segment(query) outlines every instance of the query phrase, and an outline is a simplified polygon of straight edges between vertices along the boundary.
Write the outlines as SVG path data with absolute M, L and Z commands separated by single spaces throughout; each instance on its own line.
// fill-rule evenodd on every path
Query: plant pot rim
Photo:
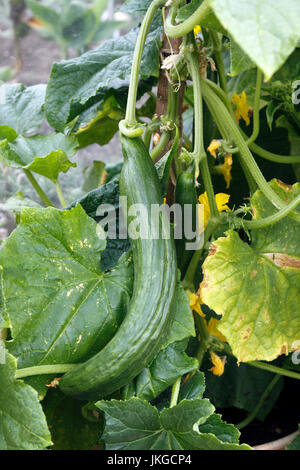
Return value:
M 285 447 L 290 444 L 299 433 L 299 431 L 297 431 L 277 440 L 271 441 L 267 443 L 259 445 L 253 447 L 254 450 L 285 450 Z

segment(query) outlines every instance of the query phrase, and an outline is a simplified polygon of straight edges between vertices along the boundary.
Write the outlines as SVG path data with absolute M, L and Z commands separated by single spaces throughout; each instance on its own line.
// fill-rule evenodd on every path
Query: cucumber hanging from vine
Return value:
M 112 393 L 129 382 L 140 373 L 142 369 L 150 363 L 158 353 L 171 321 L 170 311 L 175 290 L 177 274 L 175 246 L 173 240 L 169 238 L 163 239 L 162 232 L 169 223 L 165 213 L 161 213 L 160 220 L 160 234 L 158 238 L 143 239 L 139 237 L 131 240 L 134 264 L 134 290 L 126 318 L 113 338 L 102 350 L 93 357 L 64 375 L 61 380 L 60 387 L 63 392 L 81 399 L 94 400 Z M 140 138 L 129 138 L 121 135 L 124 163 L 120 180 L 120 194 L 127 197 L 128 209 L 134 204 L 143 204 L 147 213 L 147 219 L 145 223 L 151 224 L 151 207 L 156 204 L 161 206 L 162 200 L 158 177 L 149 153 Z

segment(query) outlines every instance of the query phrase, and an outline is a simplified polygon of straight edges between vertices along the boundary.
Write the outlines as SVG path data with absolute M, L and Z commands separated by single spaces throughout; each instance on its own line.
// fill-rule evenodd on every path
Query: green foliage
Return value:
M 212 245 L 211 254 L 204 263 L 204 277 L 202 293 L 203 302 L 223 316 L 219 328 L 228 340 L 234 354 L 239 361 L 264 360 L 270 361 L 281 354 L 289 352 L 293 343 L 297 340 L 300 326 L 297 306 L 300 302 L 299 289 L 299 224 L 288 218 L 268 227 L 251 233 L 251 246 L 241 240 L 236 232 L 228 231 L 225 238 L 220 238 Z M 253 196 L 251 202 L 256 220 L 266 217 L 276 211 L 259 190 Z M 275 180 L 269 184 L 283 200 L 291 200 L 299 194 L 299 184 L 289 187 Z M 224 287 L 219 290 L 219 283 Z M 289 292 L 288 297 L 283 293 Z
M 127 0 L 119 9 L 133 16 L 134 28 L 119 38 L 107 40 L 91 51 L 87 47 L 108 37 L 122 22 L 100 21 L 108 0 L 26 0 L 36 19 L 32 24 L 44 37 L 56 40 L 65 58 L 72 47 L 79 56 L 53 65 L 48 85 L 3 84 L 0 88 L 0 138 L 1 182 L 0 227 L 5 227 L 6 213 L 16 228 L 0 247 L 0 449 L 60 449 L 87 450 L 99 447 L 111 450 L 249 450 L 249 445 L 239 443 L 240 434 L 236 427 L 223 421 L 215 409 L 235 407 L 249 412 L 248 419 L 266 420 L 285 384 L 274 372 L 299 379 L 299 364 L 295 364 L 299 338 L 299 259 L 299 206 L 287 213 L 285 206 L 299 200 L 300 123 L 299 106 L 295 100 L 300 71 L 299 24 L 300 10 L 297 0 L 260 1 L 200 0 L 172 3 L 162 19 L 163 0 Z M 189 197 L 206 193 L 204 246 L 194 253 L 188 253 L 186 272 L 180 273 L 172 256 L 174 244 L 165 238 L 141 246 L 134 239 L 108 238 L 108 215 L 116 214 L 116 233 L 122 224 L 120 194 L 129 196 L 130 202 L 161 203 L 164 196 L 172 203 L 174 179 L 190 165 L 196 171 L 191 175 Z M 150 124 L 145 142 L 152 144 L 149 133 L 153 128 L 169 138 L 164 155 L 153 165 L 140 137 L 122 137 L 125 164 L 108 165 L 96 160 L 85 170 L 68 207 L 59 180 L 71 180 L 76 150 L 95 144 L 105 146 L 117 132 L 121 120 L 123 132 L 142 135 L 141 127 Z M 183 43 L 170 70 L 165 50 L 161 51 L 163 26 L 184 33 Z M 161 73 L 169 84 L 168 102 L 160 119 L 154 88 Z M 175 102 L 186 79 L 190 85 L 185 90 L 183 123 L 185 159 L 180 157 L 181 114 Z M 91 397 L 98 402 L 78 401 L 61 393 L 73 393 L 63 385 L 74 371 L 81 398 Z M 40 199 L 37 203 L 20 183 L 24 171 Z M 168 328 L 161 328 L 159 315 L 152 318 L 154 304 L 168 315 Z M 100 379 L 105 388 L 88 396 L 91 381 Z M 54 183 L 62 210 L 51 206 L 58 202 L 48 190 Z M 0 79 L 10 80 L 10 70 L 0 69 Z M 45 117 L 53 129 L 42 135 Z M 299 434 L 287 449 L 299 449 Z M 258 67 L 267 81 L 258 86 Z M 206 150 L 215 138 L 216 155 Z M 246 99 L 231 103 L 233 92 Z M 230 187 L 224 179 L 225 171 L 231 172 Z M 223 165 L 232 153 L 232 169 Z M 195 37 L 192 30 L 199 24 L 202 32 Z M 8 19 L 9 12 L 2 4 L 0 11 Z

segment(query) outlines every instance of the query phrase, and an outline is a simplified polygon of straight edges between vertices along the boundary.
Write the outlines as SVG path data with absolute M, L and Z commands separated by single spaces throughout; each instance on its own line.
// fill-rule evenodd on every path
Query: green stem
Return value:
M 173 385 L 172 390 L 171 398 L 170 403 L 170 408 L 171 408 L 177 405 L 180 389 L 181 381 L 181 377 L 179 377 Z
M 291 164 L 296 163 L 300 163 L 300 156 L 293 156 L 289 155 L 287 156 L 275 154 L 266 150 L 265 150 L 253 142 L 249 144 L 250 149 L 256 154 L 262 158 L 276 163 Z M 220 87 L 213 82 L 205 78 L 205 82 L 217 95 L 222 101 L 233 118 L 235 119 L 235 117 L 228 97 L 223 91 Z M 249 139 L 247 135 L 241 131 L 240 131 L 244 138 L 247 144 Z M 232 148 L 228 148 L 228 152 L 234 153 L 237 149 Z
M 235 220 L 240 223 L 241 221 L 241 225 L 251 230 L 265 228 L 279 222 L 280 220 L 289 215 L 289 213 L 295 209 L 300 203 L 300 195 L 293 200 L 285 207 L 274 214 L 265 218 L 260 219 L 256 220 L 245 220 L 237 218 Z
M 204 249 L 207 243 L 211 236 L 218 226 L 220 222 L 220 218 L 216 219 L 210 218 L 207 225 L 204 235 L 204 239 L 202 248 L 201 248 L 194 253 L 185 275 L 183 282 L 184 287 L 193 290 L 194 288 L 194 280 L 196 271 L 202 255 Z
M 260 130 L 260 100 L 262 81 L 262 73 L 260 69 L 258 67 L 257 72 L 256 88 L 255 95 L 254 107 L 253 122 L 253 130 L 252 134 L 248 140 L 247 139 L 247 144 L 248 146 L 252 144 L 257 138 L 259 134 Z
M 179 97 L 179 93 L 174 91 L 172 86 L 170 83 L 168 86 L 168 101 L 166 113 L 162 118 L 162 124 L 165 124 L 166 128 L 163 132 L 157 145 L 151 150 L 150 155 L 152 160 L 156 160 L 164 151 L 171 138 L 173 130 L 178 120 L 178 111 Z
M 143 134 L 143 128 L 137 128 L 138 124 L 136 118 L 136 103 L 140 69 L 142 57 L 147 35 L 152 21 L 158 8 L 164 6 L 165 2 L 164 0 L 154 0 L 150 5 L 144 18 L 142 23 L 135 47 L 132 65 L 130 81 L 127 104 L 125 120 L 120 122 L 120 131 L 129 137 L 136 137 Z
M 151 122 L 147 127 L 144 136 L 144 143 L 146 147 L 148 150 L 150 149 L 151 139 L 153 132 L 157 131 L 160 127 L 160 121 L 156 120 L 158 121 Z
M 286 207 L 285 203 L 269 185 L 262 174 L 243 137 L 236 123 L 232 118 L 226 107 L 217 95 L 209 88 L 203 80 L 203 89 L 205 98 L 210 108 L 215 109 L 221 120 L 223 120 L 229 132 L 239 149 L 241 158 L 245 165 L 248 169 L 260 189 L 270 202 L 278 209 Z M 299 222 L 300 220 L 300 213 L 291 212 L 288 216 Z
M 32 376 L 50 374 L 63 374 L 72 370 L 79 365 L 77 364 L 57 364 L 53 365 L 49 365 L 35 366 L 27 368 L 17 370 L 16 373 L 16 378 L 18 379 L 27 377 Z
M 257 405 L 251 412 L 242 422 L 235 426 L 240 430 L 242 429 L 249 425 L 256 417 L 258 413 L 271 393 L 273 389 L 281 377 L 282 376 L 278 374 L 273 377 L 273 378 L 269 384 L 265 391 L 261 397 Z
M 193 31 L 194 27 L 201 24 L 203 20 L 207 15 L 210 11 L 208 0 L 204 0 L 204 2 L 200 6 L 189 18 L 179 25 L 174 25 L 175 21 L 179 2 L 175 2 L 175 3 L 171 8 L 168 16 L 164 22 L 164 27 L 166 35 L 172 38 L 182 37 Z
M 28 170 L 24 169 L 23 171 L 35 190 L 46 207 L 54 207 L 53 203 L 52 203 L 35 178 L 32 173 Z
M 186 58 L 188 67 L 193 83 L 194 105 L 194 119 L 195 133 L 193 157 L 194 157 L 196 169 L 196 177 L 197 175 L 197 169 L 200 166 L 201 173 L 208 198 L 210 209 L 211 217 L 218 217 L 219 213 L 217 207 L 216 201 L 210 173 L 207 160 L 207 157 L 204 145 L 203 126 L 203 103 L 201 81 L 201 77 L 199 65 L 199 56 L 193 34 L 190 33 L 186 41 L 186 49 L 187 47 Z
M 264 149 L 254 143 L 251 143 L 250 148 L 254 153 L 264 159 L 277 163 L 285 164 L 289 164 L 300 163 L 300 156 L 287 156 L 275 154 Z
M 61 185 L 60 184 L 58 180 L 55 185 L 57 194 L 61 205 L 63 209 L 64 208 L 67 207 L 67 203 L 64 197 Z
M 210 34 L 213 46 L 213 51 L 216 62 L 221 89 L 228 95 L 228 92 L 226 75 L 224 63 L 222 56 L 222 34 L 220 39 L 219 34 L 219 33 L 212 31 L 211 30 Z
M 199 368 L 200 370 L 203 360 L 204 356 L 208 348 L 210 340 L 210 336 L 207 330 L 205 325 L 204 320 L 200 315 L 196 313 L 195 315 L 195 319 L 196 323 L 200 336 L 200 343 L 196 354 L 199 364 Z
M 163 152 L 167 145 L 170 140 L 171 136 L 171 132 L 163 132 L 157 145 L 151 150 L 150 155 L 153 161 L 157 159 Z
M 247 362 L 248 365 L 277 374 L 288 377 L 300 380 L 300 373 L 278 367 L 264 362 L 256 361 L 250 361 L 252 362 Z

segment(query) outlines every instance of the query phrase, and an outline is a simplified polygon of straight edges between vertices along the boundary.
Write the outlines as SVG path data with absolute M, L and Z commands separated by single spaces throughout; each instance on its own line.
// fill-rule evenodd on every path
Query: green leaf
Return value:
M 179 9 L 178 13 L 176 18 L 177 22 L 182 22 L 186 20 L 197 10 L 204 0 L 191 0 L 191 2 Z M 227 33 L 225 29 L 224 29 L 212 10 L 208 10 L 210 11 L 204 16 L 202 20 L 201 25 L 205 27 L 219 32 L 226 35 Z
M 74 207 L 77 202 L 81 205 L 88 215 L 99 223 L 102 223 L 102 228 L 107 232 L 107 228 L 103 219 L 106 217 L 107 213 L 102 216 L 99 215 L 98 208 L 102 205 L 108 204 L 111 205 L 117 216 L 116 225 L 117 234 L 119 233 L 120 215 L 120 202 L 119 200 L 120 196 L 118 179 L 115 179 L 97 189 L 92 191 L 79 200 L 74 203 L 69 207 Z M 122 254 L 130 249 L 130 244 L 128 239 L 121 239 L 117 238 L 115 239 L 107 238 L 107 245 L 105 250 L 101 257 L 101 266 L 103 270 L 110 269 L 115 265 Z
M 8 126 L 16 131 L 17 134 L 25 134 L 37 130 L 44 119 L 44 113 L 43 106 L 45 98 L 46 85 L 37 85 L 26 88 L 23 84 L 7 84 L 0 87 L 0 96 L 1 100 L 0 113 L 0 126 Z
M 300 299 L 300 249 L 299 245 L 300 225 L 290 218 L 285 218 L 279 222 L 269 227 L 252 232 L 252 241 L 250 246 L 242 241 L 236 232 L 228 231 L 226 238 L 221 238 L 212 244 L 210 253 L 203 265 L 204 277 L 202 285 L 202 300 L 212 309 L 223 317 L 220 322 L 218 328 L 227 339 L 235 355 L 241 363 L 257 359 L 270 361 L 282 354 L 290 352 L 294 341 L 299 340 L 300 318 L 297 312 Z M 251 200 L 255 219 L 260 219 L 275 213 L 276 209 L 263 195 L 260 191 L 256 191 Z M 296 184 L 292 187 L 285 185 L 277 179 L 269 183 L 273 190 L 286 202 L 290 201 L 300 194 L 300 184 Z
M 208 420 L 214 411 L 214 407 L 206 399 L 184 400 L 178 405 L 171 408 L 166 408 L 159 414 L 156 408 L 138 398 L 132 398 L 126 401 L 101 401 L 96 404 L 101 410 L 105 412 L 106 426 L 103 436 L 107 450 L 220 450 L 251 449 L 246 445 L 238 445 L 236 441 L 236 430 L 233 437 L 232 431 L 226 432 L 224 427 L 229 426 L 222 422 L 222 430 L 219 429 L 220 423 L 217 417 L 213 422 Z M 213 431 L 225 437 L 225 442 L 210 432 Z M 201 429 L 204 424 L 206 425 L 203 433 Z
M 294 439 L 286 448 L 286 450 L 300 450 L 300 433 L 299 431 L 298 433 Z M 299 426 L 299 430 L 300 432 L 300 424 Z
M 174 317 L 173 323 L 169 330 L 163 343 L 162 348 L 164 348 L 173 343 L 177 342 L 195 335 L 194 319 L 190 307 L 189 298 L 181 283 L 179 279 L 178 279 L 176 291 L 176 296 L 174 300 L 172 305 L 172 309 Z
M 128 13 L 130 13 L 141 16 L 144 16 L 152 1 L 153 0 L 126 0 L 122 5 L 120 9 L 120 11 Z
M 12 142 L 16 139 L 18 135 L 15 130 L 8 126 L 2 125 L 0 127 L 0 140 L 6 139 L 9 141 L 7 142 Z
M 234 0 L 211 0 L 211 5 L 216 15 L 221 23 L 229 32 L 237 43 L 252 60 L 264 73 L 267 79 L 271 78 L 297 46 L 297 42 L 300 36 L 300 5 L 298 0 L 278 0 L 275 2 L 271 0 L 242 0 L 238 3 Z
M 231 356 L 227 356 L 226 361 L 226 365 L 222 376 L 216 376 L 210 371 L 206 371 L 206 395 L 216 408 L 222 408 L 235 407 L 250 412 L 255 408 L 258 403 L 260 398 L 267 388 L 274 376 L 272 373 L 243 364 L 237 365 L 237 361 Z M 257 419 L 264 420 L 274 406 L 283 388 L 283 377 L 275 386 L 257 415 Z M 210 361 L 205 361 L 203 367 L 207 370 L 211 365 Z
M 87 5 L 80 3 L 70 2 L 63 10 L 61 18 L 61 25 L 62 37 L 64 41 L 74 48 L 80 48 L 89 43 L 93 37 L 93 34 L 97 25 L 97 19 L 92 9 L 87 8 Z
M 95 354 L 112 338 L 124 317 L 132 290 L 132 265 L 130 257 L 123 257 L 111 272 L 103 273 L 100 267 L 100 257 L 106 243 L 101 229 L 78 204 L 74 209 L 62 211 L 52 208 L 45 209 L 27 208 L 22 211 L 20 224 L 7 241 L 0 253 L 0 263 L 3 267 L 3 291 L 12 328 L 13 341 L 7 343 L 8 348 L 18 359 L 19 368 L 29 367 L 33 365 L 82 362 Z
M 15 195 L 7 199 L 4 203 L 0 203 L 0 210 L 13 212 L 16 216 L 20 215 L 21 211 L 24 207 L 42 207 L 37 203 L 29 198 L 25 197 L 23 193 L 19 190 Z
M 193 371 L 198 370 L 199 365 L 198 360 L 187 356 L 184 352 L 186 348 L 186 341 L 171 344 L 166 349 L 162 350 L 148 368 L 145 368 L 129 386 L 125 387 L 123 397 L 128 399 L 129 397 L 134 396 L 148 401 L 152 400 L 169 387 L 179 378 L 184 375 Z
M 0 364 L 0 450 L 41 450 L 51 445 L 51 438 L 44 414 L 36 393 L 34 389 L 27 385 L 22 381 L 15 379 L 15 374 L 17 367 L 17 362 L 15 358 L 9 354 L 6 354 L 6 364 Z
M 77 140 L 73 137 L 60 134 L 52 134 L 48 135 L 37 135 L 30 137 L 19 136 L 13 143 L 6 140 L 0 141 L 0 159 L 7 165 L 16 168 L 21 168 L 35 172 L 48 178 L 55 182 L 57 181 L 60 172 L 66 173 L 70 167 L 76 167 L 76 164 L 71 162 L 68 157 L 74 156 L 78 145 Z
M 232 38 L 230 42 L 231 69 L 230 76 L 234 77 L 234 76 L 238 75 L 243 72 L 251 69 L 255 67 L 255 65 L 249 57 Z
M 277 111 L 281 109 L 283 107 L 282 104 L 274 103 L 276 102 L 271 101 L 266 108 L 266 111 L 267 121 L 271 132 L 272 130 L 274 117 Z
M 82 112 L 97 102 L 102 101 L 110 90 L 117 90 L 124 87 L 124 80 L 128 82 L 131 71 L 132 59 L 138 33 L 137 28 L 119 38 L 106 41 L 94 50 L 88 52 L 77 58 L 59 63 L 54 63 L 47 88 L 46 99 L 46 112 L 49 123 L 57 130 L 62 131 L 68 122 L 72 121 Z M 141 78 L 158 77 L 159 73 L 159 55 L 161 28 L 161 22 L 156 21 L 148 34 L 141 64 Z
M 103 429 L 103 421 L 98 410 L 99 419 L 94 422 L 88 421 L 83 417 L 82 410 L 83 402 L 75 400 L 62 394 L 59 390 L 50 390 L 42 404 L 46 417 L 48 425 L 50 430 L 53 443 L 53 450 L 92 450 L 97 444 L 98 446 Z
M 102 103 L 97 108 L 96 114 L 93 118 L 93 109 L 82 115 L 80 119 L 76 124 L 76 129 L 79 124 L 79 127 L 76 134 L 79 144 L 79 148 L 82 148 L 94 143 L 101 145 L 106 145 L 112 138 L 118 130 L 120 120 L 124 118 L 125 114 L 120 108 L 116 100 L 112 95 Z
M 28 7 L 40 21 L 42 21 L 45 27 L 51 32 L 57 35 L 61 36 L 61 16 L 59 11 L 44 4 L 35 0 L 25 0 Z
M 105 168 L 105 163 L 104 163 L 100 161 L 93 161 L 92 165 L 87 167 L 83 170 L 84 176 L 84 183 L 82 187 L 83 191 L 84 191 L 88 192 L 98 188 L 98 187 L 102 185 L 105 178 L 106 173 Z

